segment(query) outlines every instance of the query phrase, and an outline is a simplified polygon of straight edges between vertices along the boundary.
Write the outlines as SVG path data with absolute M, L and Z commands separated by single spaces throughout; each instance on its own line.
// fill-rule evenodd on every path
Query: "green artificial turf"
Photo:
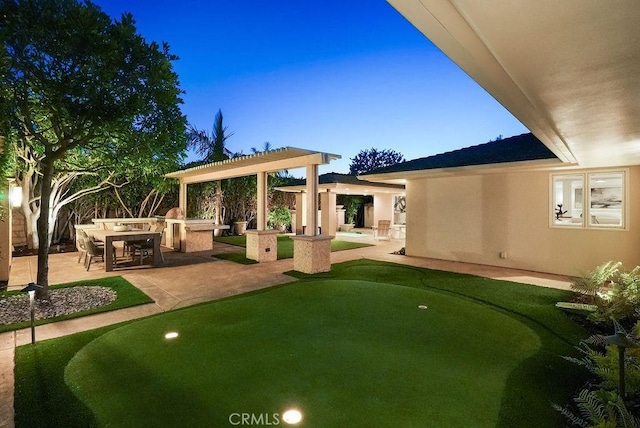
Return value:
M 122 277 L 116 276 L 104 278 L 79 281 L 71 283 L 58 284 L 50 286 L 50 290 L 62 288 L 84 286 L 98 286 L 111 288 L 116 292 L 117 296 L 116 300 L 110 304 L 100 307 L 47 319 L 40 319 L 36 320 L 36 325 L 40 325 L 105 312 L 148 303 L 154 303 L 152 299 Z M 30 321 L 25 322 L 0 325 L 0 332 L 16 330 L 29 327 Z M 1 293 L 0 298 L 21 294 L 21 291 L 10 291 Z
M 289 235 L 277 235 L 277 242 L 278 247 L 277 258 L 279 260 L 293 257 L 293 252 L 294 242 Z M 333 239 L 331 242 L 331 251 L 339 251 L 371 246 L 371 244 L 352 242 Z M 237 246 L 246 247 L 246 235 L 240 236 L 228 236 L 216 237 L 216 241 Z M 219 258 L 225 258 L 229 256 L 222 256 Z M 220 255 L 216 255 L 217 258 Z
M 271 415 L 295 406 L 304 412 L 303 427 L 374 426 L 453 426 L 494 427 L 560 426 L 561 416 L 550 407 L 552 402 L 564 403 L 579 383 L 581 372 L 562 358 L 585 333 L 553 305 L 568 298 L 569 292 L 373 261 L 363 260 L 333 265 L 331 273 L 307 276 L 297 282 L 155 316 L 116 328 L 74 335 L 16 349 L 16 421 L 18 427 L 59 426 L 229 426 L 229 416 L 236 413 Z M 167 340 L 163 335 L 171 330 L 180 333 L 177 339 Z

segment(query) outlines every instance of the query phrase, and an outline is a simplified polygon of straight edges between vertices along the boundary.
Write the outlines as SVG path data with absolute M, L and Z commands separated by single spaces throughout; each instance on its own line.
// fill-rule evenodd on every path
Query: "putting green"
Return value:
M 522 362 L 536 353 L 541 345 L 538 336 L 524 324 L 488 306 L 473 301 L 427 290 L 365 281 L 323 280 L 310 282 L 301 281 L 251 295 L 180 310 L 132 323 L 103 335 L 80 350 L 67 366 L 64 377 L 71 390 L 93 411 L 100 426 L 228 426 L 246 417 L 272 426 L 290 406 L 301 410 L 304 418 L 302 426 L 326 427 L 363 426 L 496 426 L 507 377 Z M 164 339 L 167 332 L 178 332 L 178 338 Z

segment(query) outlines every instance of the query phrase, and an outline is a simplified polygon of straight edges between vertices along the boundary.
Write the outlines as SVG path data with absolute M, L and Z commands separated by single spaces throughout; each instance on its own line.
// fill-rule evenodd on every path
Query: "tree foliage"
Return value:
M 405 161 L 404 156 L 400 153 L 390 149 L 379 150 L 375 148 L 362 150 L 353 158 L 352 158 L 349 166 L 350 170 L 350 174 L 358 175 L 366 173 L 376 169 L 393 165 Z
M 202 157 L 198 163 L 211 163 L 226 160 L 234 155 L 226 146 L 226 141 L 234 134 L 227 131 L 228 127 L 224 126 L 223 121 L 223 115 L 220 108 L 214 118 L 214 122 L 212 131 L 210 135 L 205 130 L 200 130 L 191 125 L 189 127 L 187 138 L 189 146 L 195 149 Z M 224 224 L 222 181 L 218 180 L 216 184 L 215 196 L 213 200 L 213 217 L 215 220 L 215 224 Z M 205 218 L 211 217 L 208 214 L 209 210 L 207 206 L 200 204 L 199 211 L 205 213 Z M 201 192 L 209 188 L 206 184 L 197 187 Z M 222 230 L 215 230 L 216 235 L 220 234 Z M 208 200 L 204 200 L 201 202 L 208 202 Z
M 190 124 L 188 129 L 187 140 L 189 147 L 195 149 L 197 154 L 201 156 L 200 162 L 204 163 L 208 163 L 220 161 L 228 159 L 234 155 L 226 146 L 226 141 L 234 134 L 228 131 L 228 127 L 223 125 L 223 115 L 220 108 L 214 118 L 214 122 L 212 131 L 209 135 L 205 130 L 200 130 Z
M 173 163 L 181 157 L 186 146 L 184 140 L 185 119 L 179 108 L 181 91 L 171 62 L 178 58 L 170 54 L 168 44 L 147 43 L 137 32 L 133 18 L 130 14 L 123 14 L 120 20 L 113 20 L 92 3 L 73 0 L 3 0 L 0 4 L 0 33 L 2 44 L 0 55 L 0 85 L 3 89 L 0 110 L 8 114 L 9 119 L 0 123 L 0 133 L 12 142 L 28 147 L 34 159 L 39 177 L 38 190 L 34 196 L 40 199 L 40 214 L 37 225 L 39 241 L 37 282 L 46 288 L 48 284 L 48 239 L 52 189 L 56 174 L 71 172 L 76 173 L 108 174 L 116 165 L 134 179 L 139 165 Z

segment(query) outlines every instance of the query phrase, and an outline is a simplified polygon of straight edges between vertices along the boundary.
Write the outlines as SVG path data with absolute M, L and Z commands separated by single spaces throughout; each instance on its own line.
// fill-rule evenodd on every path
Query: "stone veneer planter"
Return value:
M 331 251 L 331 241 L 334 236 L 326 235 L 307 236 L 305 235 L 297 235 L 290 238 L 294 240 L 294 270 L 304 273 L 313 274 L 323 272 L 329 272 L 331 269 L 330 255 Z
M 261 262 L 277 261 L 277 235 L 281 232 L 277 230 L 259 230 L 251 229 L 246 231 L 246 258 Z

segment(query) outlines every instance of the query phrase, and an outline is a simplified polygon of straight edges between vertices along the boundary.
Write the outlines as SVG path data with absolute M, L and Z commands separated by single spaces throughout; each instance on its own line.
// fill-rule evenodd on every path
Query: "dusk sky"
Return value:
M 173 64 L 184 92 L 182 109 L 189 123 L 211 132 L 214 114 L 221 108 L 228 131 L 235 133 L 226 144 L 231 151 L 249 154 L 252 147 L 261 149 L 267 140 L 275 148 L 290 146 L 339 154 L 343 158 L 320 168 L 320 173 L 333 172 L 348 173 L 350 160 L 363 148 L 392 149 L 401 153 L 409 160 L 486 142 L 500 135 L 506 137 L 528 132 L 525 127 L 453 63 L 389 4 L 381 0 L 294 0 L 265 1 L 247 0 L 222 1 L 186 0 L 97 0 L 97 4 L 108 14 L 119 19 L 123 12 L 132 12 L 139 32 L 149 41 L 168 42 L 172 52 L 181 58 Z M 301 176 L 298 169 L 292 175 Z

